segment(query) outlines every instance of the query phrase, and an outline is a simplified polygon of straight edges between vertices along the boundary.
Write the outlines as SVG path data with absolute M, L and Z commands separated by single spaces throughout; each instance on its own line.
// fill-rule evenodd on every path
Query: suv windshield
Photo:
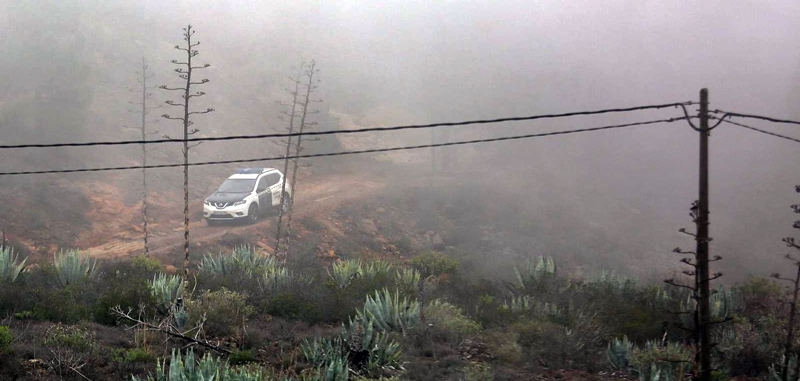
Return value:
M 254 179 L 226 179 L 220 186 L 217 191 L 221 193 L 247 193 L 251 192 L 254 188 L 256 180 Z

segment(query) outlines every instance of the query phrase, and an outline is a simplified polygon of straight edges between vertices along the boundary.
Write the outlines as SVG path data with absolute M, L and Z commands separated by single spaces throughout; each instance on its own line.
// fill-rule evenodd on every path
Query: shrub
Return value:
M 477 311 L 476 316 L 479 323 L 485 327 L 496 327 L 508 325 L 513 321 L 515 317 L 510 308 L 506 308 L 505 304 L 499 302 L 495 296 L 484 294 L 479 297 L 477 301 Z
M 464 376 L 465 381 L 494 381 L 495 377 L 493 372 L 490 366 L 486 364 L 482 363 L 470 363 L 464 370 Z
M 67 372 L 80 367 L 95 355 L 97 350 L 97 345 L 92 332 L 75 326 L 69 326 L 58 324 L 49 328 L 44 335 L 43 346 L 48 350 L 45 355 L 45 359 L 50 367 L 60 374 Z
M 65 252 L 61 251 L 54 255 L 54 264 L 58 282 L 61 287 L 65 287 L 83 280 L 93 278 L 98 275 L 97 266 L 97 259 L 93 260 L 78 250 L 69 250 Z
M 117 317 L 111 313 L 111 309 L 118 306 L 125 310 L 142 308 L 149 310 L 155 309 L 156 302 L 148 280 L 160 267 L 157 261 L 147 260 L 141 260 L 137 258 L 130 262 L 123 262 L 106 269 L 102 278 L 102 282 L 98 282 L 100 287 L 98 291 L 99 297 L 93 308 L 93 315 L 96 322 L 107 325 L 117 325 Z
M 0 326 L 0 355 L 8 350 L 13 339 L 12 335 L 8 326 Z
M 221 337 L 233 335 L 236 337 L 240 337 L 247 321 L 255 312 L 253 308 L 247 304 L 247 296 L 243 294 L 228 290 L 224 288 L 218 291 L 207 292 L 202 295 L 196 300 L 191 301 L 187 303 L 187 311 L 190 318 L 190 322 L 194 325 L 204 320 L 203 327 L 210 336 Z
M 24 270 L 28 258 L 23 259 L 20 263 L 18 256 L 11 247 L 6 247 L 0 251 L 0 283 L 11 283 L 15 281 L 19 275 Z
M 249 363 L 258 362 L 252 350 L 241 350 L 240 351 L 236 351 L 232 353 L 228 356 L 228 360 L 230 364 L 235 365 L 240 365 Z
M 455 274 L 459 267 L 458 261 L 441 252 L 432 251 L 428 251 L 418 255 L 412 259 L 411 264 L 413 268 L 420 272 L 421 276 L 425 278 L 433 276 L 439 276 L 445 274 Z
M 278 316 L 286 318 L 300 320 L 309 323 L 315 323 L 323 320 L 323 313 L 318 302 L 304 293 L 286 292 L 282 292 L 277 294 L 269 300 L 265 312 L 273 316 Z
M 44 285 L 38 286 L 31 292 L 33 301 L 32 313 L 33 319 L 42 320 L 46 320 L 70 324 L 74 324 L 80 321 L 90 319 L 93 305 L 97 296 L 95 292 L 96 284 L 85 281 L 71 284 L 63 288 L 53 289 Z
M 158 272 L 162 270 L 163 266 L 159 260 L 154 258 L 150 258 L 142 255 L 138 255 L 131 260 L 131 266 L 136 269 L 143 271 L 144 273 L 153 274 Z
M 426 316 L 426 322 L 432 325 L 430 329 L 433 336 L 458 345 L 464 339 L 476 335 L 481 329 L 480 325 L 463 314 L 460 308 L 447 302 L 443 302 L 437 299 L 431 302 L 425 310 Z
M 633 348 L 631 359 L 631 364 L 643 380 L 652 380 L 662 378 L 676 380 L 682 379 L 684 375 L 691 368 L 692 356 L 689 350 L 677 343 L 671 343 L 666 346 L 662 346 L 654 341 L 649 341 L 641 348 Z
M 539 359 L 551 367 L 582 367 L 588 369 L 593 369 L 603 365 L 605 358 L 603 353 L 604 345 L 604 334 L 591 315 L 578 315 L 571 318 L 567 324 L 541 319 L 526 319 L 512 325 L 511 329 L 518 334 L 518 342 L 528 356 L 526 357 Z

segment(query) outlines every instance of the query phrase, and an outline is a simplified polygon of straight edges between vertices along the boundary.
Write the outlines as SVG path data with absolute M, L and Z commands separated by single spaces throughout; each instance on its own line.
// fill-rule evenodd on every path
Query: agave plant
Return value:
M 626 336 L 621 339 L 615 338 L 609 342 L 607 352 L 607 360 L 614 370 L 624 370 L 628 368 L 630 362 L 630 358 L 634 345 Z
M 353 280 L 361 274 L 362 264 L 360 260 L 341 260 L 334 263 L 328 271 L 329 277 L 333 282 L 337 288 L 342 289 L 346 288 Z
M 535 301 L 532 297 L 525 295 L 513 297 L 508 301 L 504 301 L 504 307 L 509 310 L 513 313 L 521 313 L 531 311 L 535 306 Z
M 158 362 L 155 377 L 151 375 L 144 380 L 149 381 L 266 381 L 266 376 L 259 371 L 252 371 L 248 369 L 237 369 L 229 367 L 227 363 L 215 358 L 207 353 L 197 361 L 191 348 L 185 356 L 181 356 L 180 352 L 172 351 L 170 362 L 168 368 L 166 361 Z M 144 381 L 134 376 L 133 375 L 132 381 Z
M 168 315 L 171 309 L 182 294 L 183 290 L 183 282 L 181 277 L 176 275 L 168 275 L 163 273 L 159 273 L 154 276 L 153 280 L 148 282 L 150 286 L 151 292 L 157 303 L 157 308 L 162 315 Z
M 274 267 L 265 270 L 262 275 L 259 284 L 262 290 L 267 293 L 274 295 L 279 291 L 287 287 L 292 279 L 291 273 L 285 267 Z
M 534 261 L 529 261 L 526 267 L 521 270 L 515 266 L 515 273 L 517 280 L 517 286 L 522 289 L 529 289 L 546 282 L 556 276 L 556 266 L 555 261 L 551 258 L 545 258 L 540 256 Z
M 643 381 L 672 380 L 681 380 L 691 367 L 691 360 L 692 356 L 688 350 L 679 343 L 670 343 L 665 346 L 656 341 L 647 341 L 643 348 L 634 348 L 631 354 L 631 364 L 639 376 L 639 379 Z
M 402 370 L 401 360 L 402 354 L 398 343 L 390 339 L 386 333 L 382 332 L 376 331 L 372 320 L 363 321 L 357 318 L 354 320 L 351 318 L 348 325 L 344 326 L 341 334 L 343 342 L 350 353 L 351 362 L 356 361 L 357 363 L 353 364 L 357 371 L 366 374 L 378 374 L 378 372 L 385 370 Z
M 358 317 L 363 321 L 372 320 L 376 328 L 389 332 L 401 332 L 405 334 L 407 330 L 416 327 L 420 319 L 420 306 L 418 301 L 411 301 L 405 297 L 401 298 L 398 292 L 392 293 L 385 288 L 382 292 L 376 291 L 374 297 L 367 295 L 363 310 L 357 310 Z
M 215 256 L 209 254 L 205 255 L 198 266 L 200 271 L 204 271 L 219 276 L 231 276 L 242 275 L 251 276 L 276 267 L 278 266 L 277 261 L 274 257 L 268 257 L 257 254 L 252 246 L 236 246 L 230 255 L 221 253 Z
M 333 359 L 325 366 L 320 369 L 320 377 L 319 381 L 349 381 L 349 363 L 347 358 L 343 357 L 338 357 Z
M 398 289 L 406 291 L 415 290 L 419 287 L 419 283 L 421 278 L 420 274 L 417 270 L 409 268 L 403 268 L 397 270 L 394 277 L 396 285 Z
M 720 322 L 729 317 L 735 308 L 735 306 L 733 294 L 722 285 L 719 285 L 713 292 L 709 299 L 710 315 L 712 322 Z M 682 320 L 685 327 L 694 327 L 694 316 L 692 312 L 696 309 L 697 301 L 693 298 L 691 294 L 687 294 L 683 303 L 681 303 Z
M 9 247 L 6 247 L 0 250 L 0 283 L 6 282 L 7 283 L 11 283 L 15 281 L 21 272 L 25 269 L 27 258 L 24 259 L 20 262 L 16 253 L 14 253 L 13 249 Z
M 78 282 L 84 279 L 89 279 L 93 278 L 98 274 L 97 263 L 96 259 L 92 259 L 77 250 L 69 250 L 65 252 L 63 250 L 54 255 L 54 264 L 59 285 L 62 287 Z
M 779 363 L 770 365 L 769 370 L 770 375 L 769 377 L 770 381 L 784 381 L 782 377 L 780 369 L 782 369 L 783 364 L 785 359 L 785 355 L 782 355 Z M 800 379 L 800 377 L 793 371 L 795 371 L 798 359 L 797 355 L 792 355 L 790 358 L 788 363 L 787 380 L 796 380 Z
M 343 344 L 341 338 L 338 337 L 333 339 L 316 339 L 312 341 L 305 340 L 300 346 L 300 352 L 309 364 L 314 367 L 320 367 L 330 362 L 334 359 L 344 356 Z
M 360 276 L 371 280 L 380 277 L 389 277 L 392 269 L 392 265 L 388 261 L 382 260 L 375 260 L 369 262 L 365 265 L 363 264 L 360 266 L 359 273 Z

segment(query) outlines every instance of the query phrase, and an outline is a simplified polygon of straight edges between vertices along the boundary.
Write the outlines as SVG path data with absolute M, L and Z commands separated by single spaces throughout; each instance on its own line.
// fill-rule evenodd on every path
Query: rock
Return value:
M 372 220 L 367 219 L 363 219 L 359 221 L 358 226 L 361 231 L 365 233 L 372 234 L 378 233 L 377 232 L 377 228 L 375 224 Z
M 385 213 L 386 210 L 384 208 L 380 207 L 376 209 L 375 212 L 381 214 L 381 213 Z
M 270 254 L 274 253 L 274 249 L 270 246 L 264 241 L 259 241 L 256 243 L 256 247 L 257 246 L 267 253 Z

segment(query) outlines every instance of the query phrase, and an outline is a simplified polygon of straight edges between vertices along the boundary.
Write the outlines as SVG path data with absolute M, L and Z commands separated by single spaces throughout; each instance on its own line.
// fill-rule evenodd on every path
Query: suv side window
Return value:
M 265 176 L 261 178 L 258 183 L 258 186 L 256 187 L 257 191 L 262 191 L 267 189 L 270 185 L 268 178 L 270 176 Z
M 269 187 L 273 186 L 279 183 L 280 179 L 280 175 L 277 173 L 271 173 L 264 177 L 263 180 L 266 180 L 266 186 Z

